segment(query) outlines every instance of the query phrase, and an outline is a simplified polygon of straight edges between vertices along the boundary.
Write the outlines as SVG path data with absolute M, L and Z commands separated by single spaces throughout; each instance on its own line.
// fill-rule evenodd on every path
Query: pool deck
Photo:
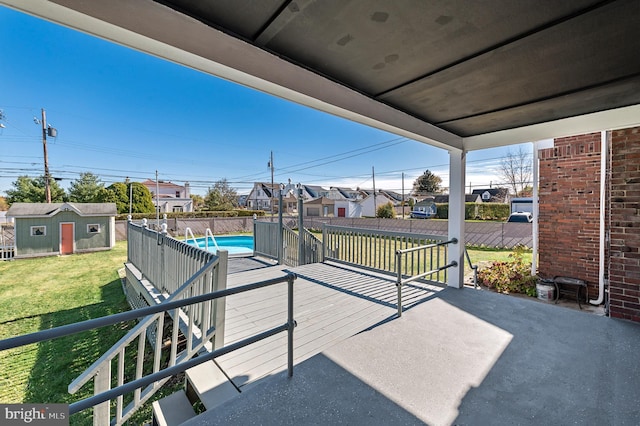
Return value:
M 229 275 L 229 288 L 252 279 L 263 279 L 290 271 L 297 273 L 295 300 L 295 371 L 292 379 L 285 377 L 286 347 L 284 335 L 224 357 L 221 363 L 243 392 L 228 402 L 185 423 L 189 425 L 324 425 L 329 424 L 532 425 L 547 424 L 640 425 L 640 363 L 636 362 L 640 347 L 640 325 L 541 302 L 535 299 L 506 296 L 487 291 L 432 288 L 416 289 L 402 318 L 395 317 L 395 287 L 391 278 L 327 263 L 294 268 L 268 267 Z M 228 302 L 227 344 L 257 329 L 286 321 L 284 288 Z
M 397 312 L 395 281 L 393 277 L 336 264 L 326 264 L 320 263 L 291 268 L 284 266 L 270 266 L 269 261 L 252 258 L 244 259 L 230 259 L 227 288 L 282 276 L 293 271 L 297 276 L 294 286 L 294 317 L 297 323 L 294 335 L 294 362 L 299 363 L 361 331 L 394 318 Z M 227 298 L 225 337 L 226 345 L 287 322 L 287 284 L 284 283 Z M 246 387 L 263 378 L 285 370 L 287 359 L 287 334 L 283 333 L 219 358 L 218 363 L 239 388 Z M 409 307 L 427 300 L 443 288 L 426 284 L 406 286 L 403 292 L 404 306 Z

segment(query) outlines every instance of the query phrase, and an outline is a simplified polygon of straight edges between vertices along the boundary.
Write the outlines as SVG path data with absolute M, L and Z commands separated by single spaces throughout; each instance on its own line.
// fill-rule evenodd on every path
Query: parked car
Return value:
M 533 221 L 533 217 L 531 213 L 529 212 L 513 212 L 509 217 L 507 221 L 507 222 L 526 223 L 530 223 Z

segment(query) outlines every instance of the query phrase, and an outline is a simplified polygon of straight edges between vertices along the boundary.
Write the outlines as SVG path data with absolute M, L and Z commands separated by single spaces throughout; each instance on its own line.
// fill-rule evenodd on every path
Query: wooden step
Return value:
M 188 398 L 183 390 L 180 390 L 166 397 L 152 403 L 153 419 L 153 426 L 177 426 L 194 417 L 196 417 L 196 414 Z
M 221 404 L 238 395 L 239 392 L 222 371 L 213 361 L 208 361 L 186 371 L 186 378 L 187 394 L 192 401 L 194 397 L 199 399 L 207 410 L 211 409 Z

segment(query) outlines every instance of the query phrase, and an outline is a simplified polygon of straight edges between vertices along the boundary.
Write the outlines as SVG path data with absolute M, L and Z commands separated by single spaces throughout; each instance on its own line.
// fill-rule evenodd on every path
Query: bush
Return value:
M 510 205 L 505 203 L 465 203 L 465 220 L 481 219 L 482 220 L 498 220 L 502 221 L 507 219 L 510 213 Z M 437 213 L 436 217 L 440 219 L 448 219 L 448 215 L 449 207 L 448 203 L 437 203 Z
M 506 261 L 493 262 L 490 267 L 478 271 L 478 281 L 480 284 L 504 294 L 515 293 L 520 293 L 535 297 L 536 295 L 536 285 L 537 277 L 531 275 L 531 263 L 524 262 L 523 255 L 526 248 L 522 246 L 517 246 L 509 256 L 512 260 Z
M 203 218 L 226 217 L 252 217 L 255 213 L 258 217 L 265 216 L 265 212 L 261 210 L 233 210 L 231 211 L 208 211 L 186 212 L 167 212 L 167 218 L 170 219 L 176 218 L 180 219 L 193 218 Z M 140 220 L 144 218 L 151 219 L 155 219 L 155 213 L 135 213 L 131 215 L 133 220 Z M 128 214 L 120 214 L 116 216 L 116 220 L 127 220 Z M 160 219 L 162 219 L 165 213 L 160 213 Z
M 390 218 L 392 219 L 396 217 L 395 209 L 392 203 L 390 202 L 388 203 L 383 205 L 379 207 L 378 208 L 376 212 L 376 217 L 381 218 Z

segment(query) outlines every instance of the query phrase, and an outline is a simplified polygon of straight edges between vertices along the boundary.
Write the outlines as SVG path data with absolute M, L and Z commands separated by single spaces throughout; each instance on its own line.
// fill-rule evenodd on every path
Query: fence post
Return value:
M 98 395 L 111 389 L 111 366 L 110 362 L 105 362 L 95 375 L 94 382 L 94 395 Z M 102 426 L 110 423 L 110 405 L 109 401 L 107 401 L 97 405 L 93 409 L 93 422 L 94 426 Z
M 280 266 L 283 262 L 283 219 L 282 215 L 283 203 L 283 189 L 284 185 L 280 184 L 279 188 L 278 209 L 278 263 Z
M 397 303 L 398 317 L 402 317 L 402 270 L 401 265 L 402 257 L 402 253 L 398 250 L 396 253 L 396 258 L 397 280 L 396 284 L 397 288 Z
M 298 266 L 303 265 L 307 263 L 305 253 L 305 245 L 303 239 L 304 235 L 303 214 L 303 191 L 302 186 L 299 182 L 296 186 L 297 186 L 298 192 L 298 198 L 297 202 L 298 206 Z

